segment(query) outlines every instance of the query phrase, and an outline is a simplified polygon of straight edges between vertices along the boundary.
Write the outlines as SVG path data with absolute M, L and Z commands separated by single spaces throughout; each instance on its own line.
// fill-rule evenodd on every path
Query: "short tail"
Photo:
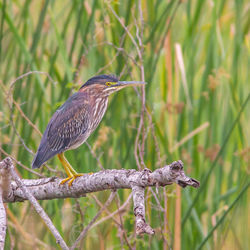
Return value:
M 42 167 L 41 166 L 44 162 L 41 158 L 39 154 L 39 152 L 37 152 L 33 160 L 32 165 L 32 169 L 38 168 Z
M 43 148 L 39 148 L 33 160 L 32 165 L 32 169 L 41 167 L 44 163 L 58 153 L 56 151 L 52 151 L 47 147 L 41 147 Z

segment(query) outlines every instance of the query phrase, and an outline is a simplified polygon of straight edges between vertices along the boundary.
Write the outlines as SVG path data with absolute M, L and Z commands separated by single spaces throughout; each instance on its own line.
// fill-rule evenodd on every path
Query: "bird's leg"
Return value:
M 59 154 L 58 153 L 58 157 L 62 164 L 64 168 L 66 173 L 68 176 L 69 177 L 71 177 L 73 175 L 69 167 L 68 166 L 70 165 L 66 159 L 63 153 Z
M 70 164 L 65 157 L 63 153 L 59 154 L 58 153 L 58 157 L 62 164 L 65 170 L 68 177 L 62 180 L 60 184 L 64 184 L 65 182 L 69 181 L 68 185 L 71 186 L 73 181 L 78 177 L 84 175 L 81 173 L 77 173 Z

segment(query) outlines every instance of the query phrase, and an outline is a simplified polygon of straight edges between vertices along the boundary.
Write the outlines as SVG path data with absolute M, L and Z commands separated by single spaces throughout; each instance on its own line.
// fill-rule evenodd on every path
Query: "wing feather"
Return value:
M 88 123 L 89 119 L 89 105 L 85 93 L 78 92 L 70 97 L 54 114 L 51 119 L 45 131 L 40 144 L 37 152 L 32 163 L 32 168 L 39 168 L 42 164 L 55 155 L 64 151 L 70 148 L 71 146 L 83 141 L 86 135 L 86 131 L 89 125 Z
M 60 107 L 53 116 L 48 126 L 47 137 L 48 142 L 51 150 L 56 151 L 63 151 L 71 147 L 78 140 L 80 136 L 84 134 L 88 127 L 88 104 L 84 103 L 81 96 L 77 95 L 73 96 L 67 100 L 65 104 Z

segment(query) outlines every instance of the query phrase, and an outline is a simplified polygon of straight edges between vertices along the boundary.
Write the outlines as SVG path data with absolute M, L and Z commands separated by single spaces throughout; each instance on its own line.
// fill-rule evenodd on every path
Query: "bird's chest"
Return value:
M 77 138 L 73 145 L 72 145 L 67 149 L 73 149 L 78 147 L 87 140 L 88 136 L 89 137 L 99 124 L 103 117 L 106 111 L 108 102 L 108 98 L 97 98 L 94 103 L 90 98 L 89 103 L 92 103 L 86 111 L 87 112 L 88 112 L 86 116 L 85 115 L 85 120 L 87 129 L 78 137 Z
M 90 123 L 89 125 L 91 132 L 96 129 L 96 128 L 99 124 L 103 117 L 106 111 L 108 103 L 108 98 L 97 98 L 95 101 L 94 105 L 92 107 L 89 115 L 90 117 Z

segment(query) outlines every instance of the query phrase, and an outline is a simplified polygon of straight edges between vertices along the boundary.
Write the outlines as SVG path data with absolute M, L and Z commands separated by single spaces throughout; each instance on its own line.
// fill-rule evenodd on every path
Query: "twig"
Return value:
M 45 176 L 31 169 L 23 164 L 19 161 L 18 161 L 10 155 L 4 150 L 3 150 L 1 146 L 0 145 L 0 152 L 4 154 L 5 156 L 9 157 L 17 164 L 26 170 L 37 176 L 42 177 L 43 177 Z
M 97 74 L 99 74 L 111 65 L 113 64 L 113 63 L 117 58 L 122 51 L 126 51 L 122 48 L 123 42 L 124 44 L 125 35 L 125 33 L 120 40 L 120 47 L 118 48 L 115 46 L 114 46 L 117 51 L 114 57 L 110 60 L 109 61 L 107 64 L 100 68 L 97 72 Z
M 30 71 L 18 77 L 10 83 L 10 91 L 11 91 L 15 83 L 19 80 L 31 74 L 43 74 L 47 76 L 52 83 L 56 84 L 56 83 L 52 78 L 47 72 L 35 71 Z
M 158 161 L 156 165 L 159 166 L 161 166 L 162 161 L 163 163 L 164 158 L 161 157 L 160 149 L 159 144 L 157 140 L 156 134 L 155 132 L 155 128 L 152 120 L 152 116 L 149 110 L 149 108 L 146 108 L 146 112 L 149 122 L 149 126 L 151 127 L 151 131 L 155 147 L 155 150 L 157 154 L 157 157 Z
M 132 250 L 132 248 L 128 240 L 124 226 L 124 225 L 121 214 L 120 207 L 120 200 L 118 195 L 116 192 L 116 197 L 117 199 L 115 200 L 117 205 L 119 217 L 120 219 L 120 227 L 118 228 L 121 241 L 121 244 L 123 244 L 123 238 L 122 238 L 123 236 L 125 240 L 129 249 Z
M 98 207 L 99 205 L 102 210 L 103 206 L 102 202 L 99 201 L 97 197 L 93 194 L 91 195 L 95 201 L 98 205 Z M 113 217 L 112 216 L 113 221 L 118 225 L 120 226 L 120 224 L 118 220 Z M 105 207 L 105 211 L 107 214 L 111 214 L 108 209 L 109 208 Z
M 116 192 L 112 191 L 108 199 L 104 205 L 95 216 L 91 221 L 84 229 L 80 234 L 76 241 L 75 242 L 70 249 L 71 250 L 75 249 L 83 238 L 86 236 L 87 232 L 97 219 L 101 214 L 106 207 L 108 207 L 114 198 L 115 197 L 115 193 Z
M 20 178 L 17 174 L 14 169 L 14 167 L 10 158 L 6 158 L 2 163 L 3 166 L 9 170 L 12 177 L 18 186 L 22 191 L 25 196 L 31 203 L 37 212 L 41 217 L 50 230 L 54 236 L 56 240 L 56 242 L 60 245 L 62 249 L 69 249 L 65 242 L 53 224 L 51 220 L 40 205 L 32 194 Z M 11 194 L 10 190 L 8 196 Z
M 86 141 L 85 143 L 89 149 L 92 155 L 96 160 L 98 165 L 100 168 L 100 169 L 104 170 L 105 169 L 102 165 L 100 161 L 99 156 L 98 158 L 95 152 L 94 152 L 90 144 Z
M 157 210 L 162 211 L 160 212 L 164 212 L 165 211 L 163 207 L 162 207 L 158 198 L 156 194 L 152 188 L 149 188 L 149 189 L 153 195 L 157 204 L 158 208 Z
M 164 237 L 163 237 L 165 245 L 164 243 L 164 250 L 171 248 L 169 247 L 169 243 L 165 236 L 168 235 L 169 240 L 171 243 L 172 239 L 172 236 L 170 228 L 168 221 L 168 200 L 166 192 L 166 190 L 163 191 L 164 207 L 165 207 L 164 212 L 164 227 L 163 231 Z
M 141 95 L 141 105 L 142 103 L 141 112 L 139 126 L 138 126 L 136 138 L 135 142 L 135 146 L 134 153 L 138 168 L 141 170 L 141 166 L 146 167 L 144 161 L 144 153 L 145 139 L 146 141 L 145 134 L 145 126 L 144 122 L 145 106 L 146 95 L 145 90 L 145 86 L 141 87 L 142 94 Z M 135 20 L 136 31 L 136 35 L 139 43 L 139 50 L 137 50 L 138 54 L 139 61 L 140 67 L 140 75 L 141 81 L 145 81 L 145 75 L 143 61 L 143 43 L 142 43 L 144 24 L 143 15 L 142 11 L 141 0 L 138 1 L 139 6 L 140 22 L 141 29 L 140 30 Z M 139 145 L 139 140 L 141 134 L 142 140 L 141 145 Z M 140 162 L 138 156 L 138 151 L 139 149 L 139 152 Z
M 121 213 L 124 209 L 125 211 L 126 205 L 127 207 L 131 199 L 132 195 L 131 193 L 129 196 L 122 206 L 118 209 L 112 213 L 109 213 L 109 215 L 101 219 L 94 224 L 92 225 L 90 229 L 91 229 L 102 223 L 107 220 L 111 218 L 114 218 L 115 215 L 120 212 Z
M 32 123 L 30 119 L 26 116 L 18 103 L 13 99 L 13 94 L 10 99 L 10 90 L 8 91 L 4 84 L 0 82 L 0 84 L 3 90 L 6 97 L 5 98 L 5 99 L 7 102 L 10 109 L 11 110 L 12 110 L 12 106 L 11 101 L 12 101 L 21 115 L 36 132 L 41 136 L 42 136 L 42 133 L 40 131 L 36 126 L 36 125 Z
M 128 29 L 124 24 L 120 18 L 116 13 L 113 8 L 112 8 L 110 4 L 108 4 L 108 6 L 111 11 L 115 17 L 119 22 L 130 38 L 136 49 L 139 56 L 140 50 L 140 49 L 134 38 Z
M 18 132 L 14 123 L 13 116 L 13 112 L 11 112 L 10 121 L 11 126 L 12 126 L 15 133 L 21 142 L 24 147 L 30 154 L 34 155 L 34 154 L 31 149 L 28 148 L 20 134 Z M 2 86 L 6 96 L 6 98 L 5 98 L 9 107 L 10 111 L 12 111 L 13 107 L 12 102 L 13 104 L 13 97 L 12 95 L 10 99 L 10 94 L 11 92 L 8 93 L 3 84 L 0 85 Z
M 42 135 L 42 134 L 35 124 L 31 122 L 31 120 L 25 115 L 20 106 L 14 99 L 12 100 L 14 104 L 20 113 L 21 115 L 28 123 L 41 137 Z

